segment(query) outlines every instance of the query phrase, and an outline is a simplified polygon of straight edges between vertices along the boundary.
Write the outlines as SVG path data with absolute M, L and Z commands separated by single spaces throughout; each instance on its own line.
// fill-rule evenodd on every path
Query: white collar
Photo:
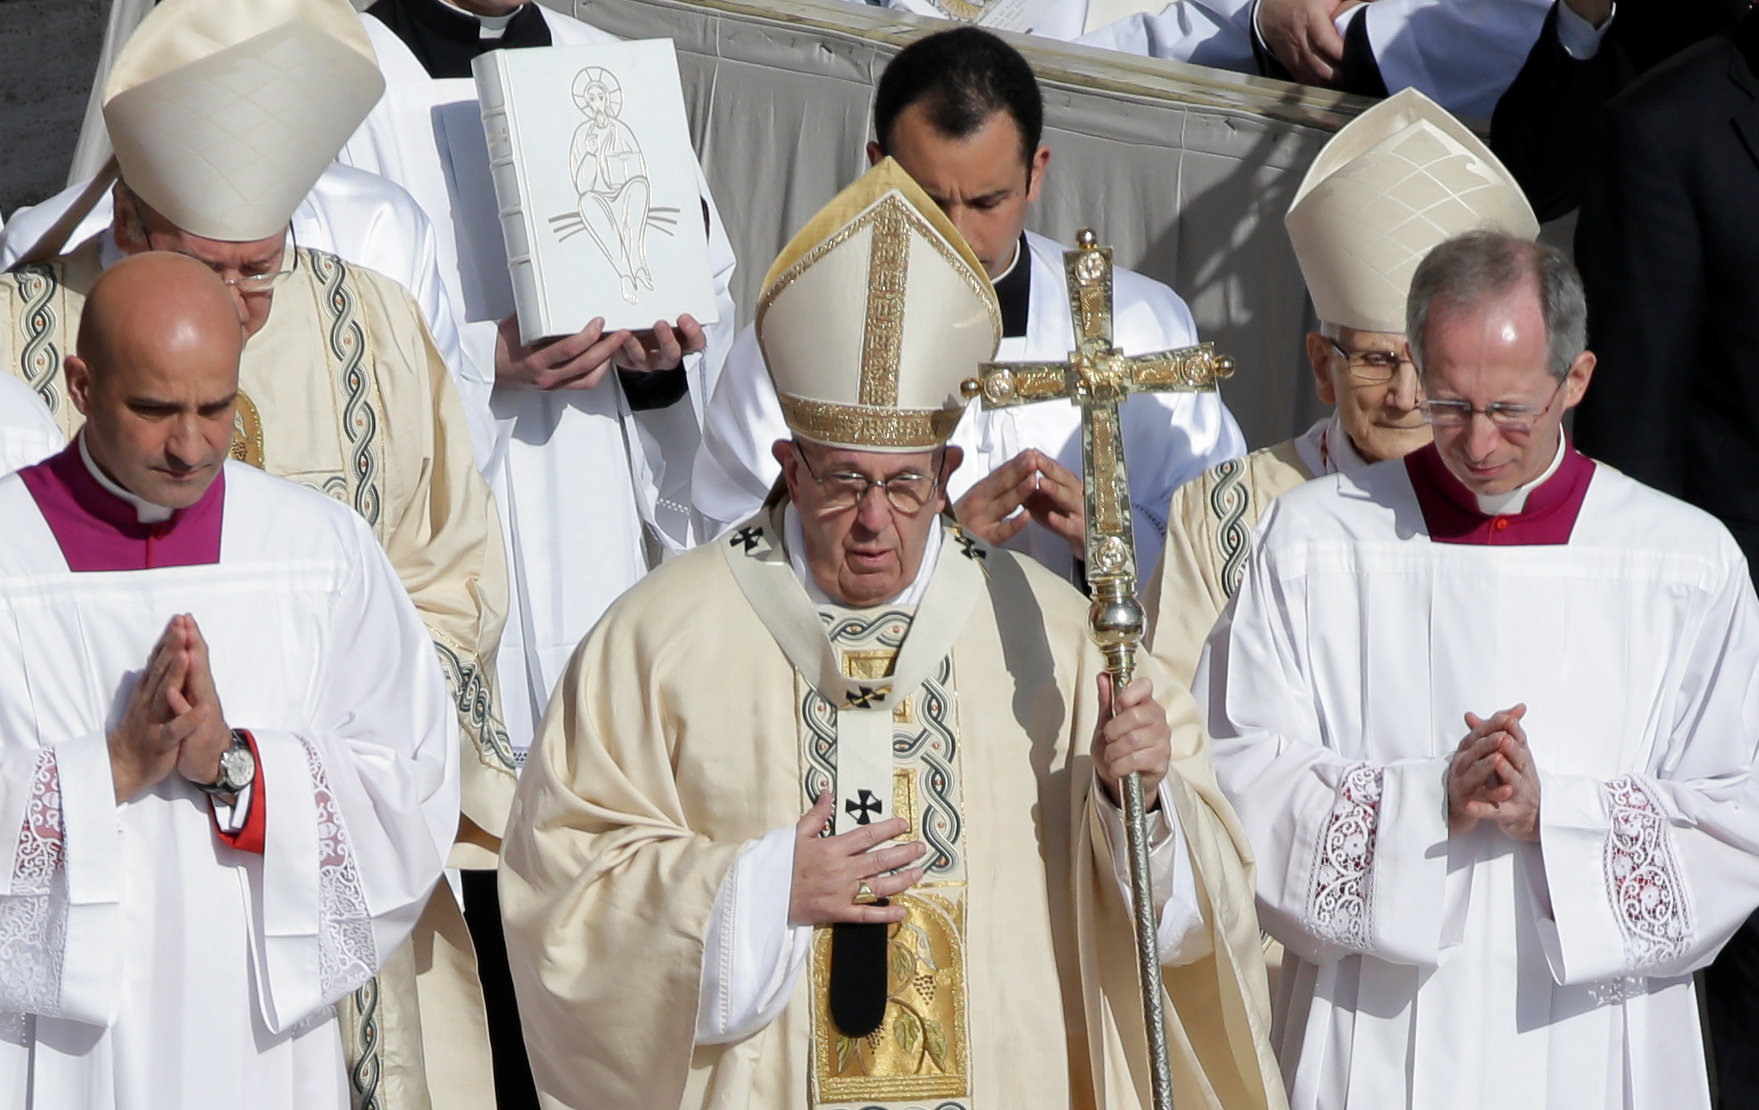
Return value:
M 1531 481 L 1502 494 L 1492 495 L 1475 495 L 1480 512 L 1490 516 L 1518 514 L 1524 510 L 1527 499 L 1531 492 L 1555 474 L 1561 465 L 1565 455 L 1565 441 L 1560 429 L 1558 445 L 1553 460 L 1543 473 Z
M 104 490 L 135 508 L 138 522 L 145 524 L 163 523 L 173 515 L 173 509 L 149 502 L 127 490 L 108 477 L 90 456 L 84 437 L 83 428 L 77 438 L 80 458 L 88 472 Z
M 480 29 L 480 37 L 486 39 L 498 39 L 502 37 L 507 27 L 518 12 L 518 8 L 504 15 L 498 16 L 485 15 L 467 10 L 452 0 L 440 0 L 444 5 L 471 17 L 478 22 Z
M 850 607 L 828 595 L 819 585 L 804 561 L 805 541 L 802 521 L 795 506 L 789 502 L 784 508 L 784 542 L 793 571 L 816 606 Z M 934 571 L 942 545 L 943 526 L 931 527 L 921 564 L 915 578 L 907 588 L 883 605 L 916 606 L 925 593 Z
M 1360 455 L 1335 412 L 1332 416 L 1317 422 L 1295 440 L 1297 454 L 1315 477 L 1336 473 L 1354 474 L 1369 465 Z

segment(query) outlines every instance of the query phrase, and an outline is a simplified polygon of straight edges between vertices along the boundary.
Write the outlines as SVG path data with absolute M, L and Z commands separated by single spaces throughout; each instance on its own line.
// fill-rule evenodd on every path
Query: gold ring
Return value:
M 858 890 L 853 900 L 854 904 L 861 905 L 868 905 L 876 903 L 880 900 L 872 889 L 866 879 L 858 880 Z

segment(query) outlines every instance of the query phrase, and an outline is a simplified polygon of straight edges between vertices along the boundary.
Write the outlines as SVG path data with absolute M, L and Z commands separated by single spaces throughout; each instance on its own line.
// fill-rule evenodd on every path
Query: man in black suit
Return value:
M 1520 72 L 1498 103 L 1492 119 L 1490 146 L 1519 181 L 1541 222 L 1558 218 L 1579 205 L 1583 167 L 1589 162 L 1600 110 L 1618 93 L 1650 69 L 1688 47 L 1730 27 L 1747 7 L 1747 0 L 1622 0 L 1614 17 L 1613 0 L 1558 0 L 1544 22 L 1541 33 Z
M 1599 152 L 1586 167 L 1575 251 L 1588 293 L 1591 347 L 1599 357 L 1593 393 L 1577 411 L 1576 438 L 1582 451 L 1714 514 L 1730 528 L 1752 567 L 1759 567 L 1759 12 L 1750 12 L 1734 26 L 1658 67 L 1606 106 Z M 1706 973 L 1706 1003 L 1722 1108 L 1759 1107 L 1759 919 L 1749 920 Z

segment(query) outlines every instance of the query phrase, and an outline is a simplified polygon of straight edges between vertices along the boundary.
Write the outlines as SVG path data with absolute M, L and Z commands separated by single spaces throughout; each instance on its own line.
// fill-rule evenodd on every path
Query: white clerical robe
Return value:
M 1146 1096 L 1140 1006 L 1128 917 L 1092 785 L 1091 744 L 1100 657 L 1085 636 L 1086 601 L 1040 566 L 947 530 L 919 603 L 819 613 L 790 566 L 778 510 L 659 569 L 618 601 L 579 649 L 522 776 L 499 877 L 509 952 L 538 1088 L 551 1106 L 794 1110 L 842 1104 L 1024 1110 L 1141 1106 Z M 752 889 L 737 873 L 798 820 L 821 788 L 836 794 L 841 832 L 867 808 L 904 817 L 929 848 L 926 880 L 899 900 L 911 916 L 888 940 L 888 999 L 881 1029 L 859 1042 L 841 1037 L 825 1012 L 831 930 L 812 930 L 807 972 L 780 986 L 781 1005 L 754 1026 L 703 1037 L 736 1002 L 715 987 L 742 910 L 727 905 L 728 888 Z M 1273 1061 L 1257 1036 L 1263 979 L 1256 922 L 1235 884 L 1250 876 L 1226 808 L 1212 791 L 1193 701 L 1165 687 L 1175 753 L 1166 791 L 1181 830 L 1203 925 L 1166 973 L 1176 1095 L 1184 1107 L 1281 1107 Z M 795 654 L 816 637 L 820 654 L 801 671 Z M 786 898 L 764 924 L 785 930 Z M 840 699 L 859 686 L 859 698 L 835 709 L 820 689 Z M 865 796 L 850 783 L 866 773 L 876 789 Z
M 347 1110 L 343 1054 L 332 1005 L 375 971 L 411 930 L 437 879 L 458 818 L 458 729 L 425 629 L 369 529 L 347 507 L 235 462 L 225 466 L 218 563 L 76 573 L 21 477 L 0 479 L 0 611 L 0 826 L 10 850 L 0 877 L 0 1106 L 38 1110 L 171 1110 L 198 1106 Z M 170 617 L 192 614 L 209 645 L 215 684 L 229 725 L 251 731 L 261 770 L 249 804 L 263 809 L 261 854 L 220 842 L 205 797 L 176 774 L 122 806 L 116 803 L 105 737 Z
M 440 275 L 434 228 L 421 208 L 403 188 L 383 177 L 336 162 L 327 167 L 290 219 L 292 239 L 298 246 L 324 251 L 389 278 L 409 290 L 461 398 L 478 467 L 487 476 L 495 442 L 490 396 L 493 385 L 493 363 L 480 364 L 464 354 L 446 283 Z M 0 235 L 0 271 L 13 268 L 78 200 L 90 182 L 87 178 L 34 206 L 20 209 Z M 58 254 L 71 253 L 100 234 L 110 235 L 113 205 L 106 193 L 79 222 Z
M 1272 502 L 1239 590 L 1208 645 L 1195 687 L 1208 715 L 1218 773 L 1257 850 L 1260 918 L 1287 950 L 1277 997 L 1278 1049 L 1296 1109 L 1500 1106 L 1639 1110 L 1709 1105 L 1691 971 L 1705 965 L 1759 901 L 1759 795 L 1750 776 L 1759 729 L 1759 612 L 1743 558 L 1724 528 L 1707 515 L 1573 454 L 1529 496 L 1523 511 L 1481 511 L 1428 447 L 1404 459 L 1306 483 Z M 1520 703 L 1540 783 L 1539 843 L 1519 842 L 1487 825 L 1449 836 L 1443 778 L 1470 711 L 1485 716 Z
M 492 484 L 501 512 L 514 597 L 499 659 L 504 724 L 522 756 L 573 648 L 611 602 L 648 570 L 650 541 L 676 551 L 694 541 L 688 485 L 702 407 L 733 333 L 732 250 L 705 183 L 699 181 L 709 216 L 709 244 L 720 322 L 707 327 L 706 352 L 685 359 L 691 402 L 633 414 L 613 373 L 591 390 L 495 391 L 496 447 Z M 472 79 L 432 79 L 407 46 L 378 19 L 362 15 L 388 86 L 385 95 L 338 156 L 343 162 L 388 176 L 413 194 L 437 229 L 439 257 L 467 355 L 493 372 L 497 319 L 506 313 L 489 287 L 506 285 L 505 255 Z M 556 46 L 618 41 L 606 33 L 545 7 L 542 12 Z
M 790 436 L 752 328 L 746 328 L 733 347 L 708 407 L 693 486 L 699 512 L 722 529 L 749 516 L 763 501 L 781 471 L 770 450 L 773 442 Z M 1139 566 L 1153 566 L 1165 533 L 1165 511 L 1174 489 L 1215 464 L 1245 452 L 1244 437 L 1217 393 L 1132 394 L 1121 407 Z M 1039 448 L 1079 476 L 1082 462 L 1081 411 L 1070 402 L 1050 402 L 989 411 L 973 401 L 950 441 L 964 450 L 964 461 L 948 483 L 954 499 L 1025 449 Z M 1015 264 L 1031 263 L 1027 334 L 1001 340 L 998 361 L 1065 360 L 1074 342 L 1061 246 L 1051 240 L 1027 231 L 1028 255 Z M 1114 268 L 1114 339 L 1126 354 L 1139 354 L 1196 344 L 1196 328 L 1186 304 L 1168 287 L 1128 270 Z M 1066 577 L 1073 572 L 1073 555 L 1066 540 L 1032 522 L 1009 544 Z
M 66 446 L 66 437 L 33 390 L 11 375 L 0 374 L 0 474 L 6 474 L 46 458 Z

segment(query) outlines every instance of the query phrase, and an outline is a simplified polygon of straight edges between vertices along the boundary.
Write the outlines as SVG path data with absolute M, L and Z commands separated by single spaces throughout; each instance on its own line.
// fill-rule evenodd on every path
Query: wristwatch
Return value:
M 220 755 L 218 779 L 211 783 L 196 783 L 197 788 L 210 795 L 235 795 L 253 782 L 256 776 L 256 761 L 248 740 L 243 731 L 234 729 L 232 733 L 232 745 Z

